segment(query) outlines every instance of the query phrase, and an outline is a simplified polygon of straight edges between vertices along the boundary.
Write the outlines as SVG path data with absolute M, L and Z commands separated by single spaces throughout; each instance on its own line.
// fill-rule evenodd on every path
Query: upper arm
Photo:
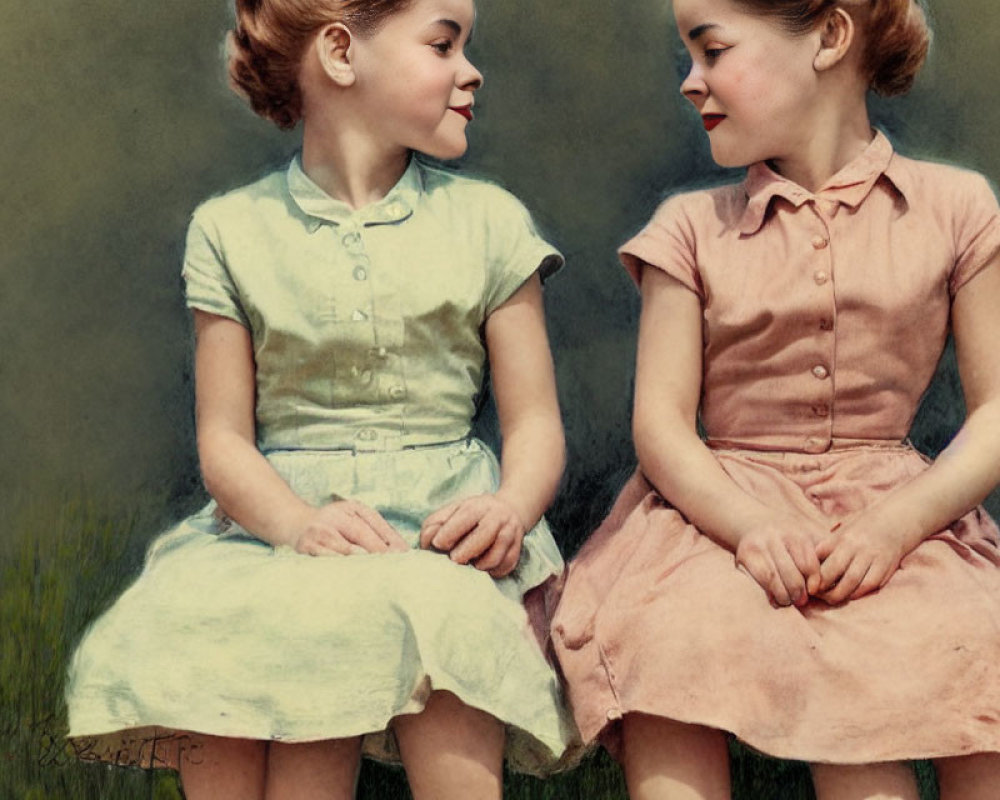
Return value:
M 195 368 L 197 432 L 200 446 L 213 434 L 219 432 L 232 432 L 251 442 L 255 441 L 255 369 L 250 331 L 241 324 L 229 318 L 193 309 L 196 337 Z
M 553 363 L 546 331 L 540 279 L 535 273 L 505 302 L 486 318 L 485 335 L 490 364 L 493 390 L 502 433 L 506 435 L 517 422 L 526 416 L 540 414 L 550 418 L 559 424 L 559 413 Z
M 952 326 L 960 375 L 968 413 L 988 402 L 1000 400 L 1000 352 L 997 345 L 1000 338 L 1000 253 L 957 291 L 952 305 Z
M 647 426 L 661 427 L 665 416 L 674 416 L 694 430 L 701 393 L 703 333 L 701 299 L 689 288 L 660 269 L 647 266 L 642 269 L 641 282 L 642 307 L 638 338 L 634 412 L 633 423 L 637 444 Z

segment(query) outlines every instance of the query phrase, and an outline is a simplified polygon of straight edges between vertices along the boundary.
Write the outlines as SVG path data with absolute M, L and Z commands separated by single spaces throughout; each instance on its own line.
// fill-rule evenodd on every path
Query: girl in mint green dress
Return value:
M 499 187 L 423 165 L 413 152 L 448 160 L 463 154 L 481 75 L 463 53 L 476 13 L 471 0 L 237 0 L 237 23 L 229 42 L 231 80 L 257 111 L 285 128 L 303 122 L 303 149 L 287 168 L 201 205 L 191 223 L 183 269 L 195 321 L 197 430 L 202 472 L 213 503 L 153 541 L 142 575 L 87 632 L 73 659 L 68 690 L 71 740 L 81 758 L 133 765 L 178 767 L 189 798 L 352 797 L 360 754 L 404 763 L 415 798 L 501 797 L 503 763 L 534 774 L 551 771 L 574 738 L 555 677 L 534 632 L 545 627 L 544 594 L 564 565 L 542 515 L 552 498 L 563 467 L 563 438 L 542 311 L 540 280 L 562 265 L 561 256 L 538 236 L 520 202 Z M 488 361 L 503 439 L 501 464 L 469 431 L 481 398 Z

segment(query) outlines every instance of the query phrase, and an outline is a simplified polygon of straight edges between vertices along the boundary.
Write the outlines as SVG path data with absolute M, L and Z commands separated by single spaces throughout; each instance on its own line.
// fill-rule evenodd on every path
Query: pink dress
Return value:
M 789 507 L 832 526 L 926 469 L 928 461 L 904 441 L 944 347 L 953 295 L 1000 253 L 1000 210 L 987 182 L 973 172 L 902 158 L 879 133 L 869 148 L 814 195 L 758 163 L 742 184 L 675 196 L 663 204 L 645 229 L 621 249 L 622 260 L 638 283 L 644 268 L 661 269 L 694 291 L 702 301 L 705 351 L 701 418 L 711 450 L 734 483 L 771 505 Z M 614 753 L 622 714 L 642 712 L 731 731 L 754 748 L 779 757 L 833 763 L 856 763 L 1000 751 L 1000 531 L 980 507 L 920 544 L 882 591 L 835 608 L 815 599 L 803 608 L 773 608 L 761 587 L 735 567 L 733 555 L 694 528 L 637 473 L 623 491 L 609 516 L 572 562 L 553 624 L 553 640 L 584 741 L 600 738 Z

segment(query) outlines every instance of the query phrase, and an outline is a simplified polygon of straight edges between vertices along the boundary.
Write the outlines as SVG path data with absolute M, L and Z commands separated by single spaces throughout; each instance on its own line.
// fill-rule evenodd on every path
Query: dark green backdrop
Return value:
M 45 545 L 65 528 L 11 523 L 16 508 L 42 520 L 83 497 L 122 513 L 134 508 L 159 509 L 157 524 L 197 503 L 190 373 L 190 327 L 181 297 L 179 271 L 186 220 L 200 199 L 255 177 L 287 160 L 298 140 L 255 118 L 225 87 L 220 43 L 230 18 L 226 0 L 112 0 L 25 2 L 0 0 L 0 280 L 0 529 L 5 560 L 32 551 L 36 590 L 46 566 Z M 666 189 L 716 178 L 697 117 L 680 98 L 674 57 L 678 50 L 665 0 L 538 2 L 530 0 L 481 0 L 472 56 L 486 76 L 463 169 L 500 180 L 528 204 L 544 232 L 566 253 L 569 266 L 548 285 L 547 302 L 570 451 L 568 476 L 552 516 L 568 553 L 599 514 L 631 460 L 628 421 L 637 302 L 614 254 L 616 245 L 642 224 Z M 937 37 L 932 57 L 910 98 L 876 105 L 875 116 L 903 151 L 968 165 L 1000 178 L 999 13 L 993 0 L 936 1 L 932 10 Z M 923 410 L 914 437 L 926 450 L 940 450 L 961 418 L 960 393 L 949 365 Z M 109 595 L 123 579 L 121 562 L 134 567 L 152 526 L 132 534 L 133 556 L 105 568 Z M 44 617 L 48 607 L 37 589 L 33 614 Z
M 188 352 L 190 335 L 178 277 L 185 221 L 197 201 L 283 163 L 298 141 L 252 116 L 225 87 L 219 44 L 230 17 L 225 1 L 48 0 L 27 4 L 0 1 L 0 94 L 5 122 L 0 137 L 0 304 L 0 488 L 34 496 L 66 486 L 126 495 L 147 486 L 189 491 L 193 466 Z M 528 202 L 545 232 L 566 252 L 569 267 L 549 286 L 548 307 L 572 457 L 571 482 L 598 475 L 628 449 L 628 411 L 636 302 L 614 255 L 614 246 L 643 222 L 664 190 L 714 173 L 695 114 L 678 95 L 674 40 L 665 1 L 540 3 L 525 0 L 483 0 L 472 54 L 486 76 L 464 169 L 497 178 Z M 999 16 L 990 0 L 935 4 L 936 49 L 912 96 L 880 107 L 877 115 L 905 151 L 955 161 L 1000 177 L 1000 118 L 995 75 L 1000 73 Z

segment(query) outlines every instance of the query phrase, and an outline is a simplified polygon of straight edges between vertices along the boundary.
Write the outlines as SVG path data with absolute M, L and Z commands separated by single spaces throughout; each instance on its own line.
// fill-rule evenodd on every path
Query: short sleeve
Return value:
M 955 225 L 955 246 L 956 260 L 949 281 L 949 290 L 953 296 L 966 283 L 994 260 L 1000 251 L 1000 211 L 995 194 L 984 177 L 973 173 L 960 202 L 956 204 L 958 209 Z
M 249 328 L 249 321 L 241 303 L 237 289 L 225 262 L 216 229 L 202 208 L 196 211 L 188 230 L 183 269 L 186 291 L 187 306 L 231 319 Z
M 691 195 L 676 195 L 663 202 L 643 229 L 619 248 L 619 258 L 637 286 L 641 285 L 643 267 L 648 266 L 659 269 L 684 285 L 704 300 L 705 295 L 695 256 L 695 238 L 688 207 Z
M 564 258 L 556 249 L 540 236 L 529 213 L 514 196 L 502 190 L 498 190 L 489 201 L 486 212 L 489 217 L 489 269 L 487 293 L 485 307 L 487 316 L 501 306 L 536 272 L 543 282 L 563 266 Z

